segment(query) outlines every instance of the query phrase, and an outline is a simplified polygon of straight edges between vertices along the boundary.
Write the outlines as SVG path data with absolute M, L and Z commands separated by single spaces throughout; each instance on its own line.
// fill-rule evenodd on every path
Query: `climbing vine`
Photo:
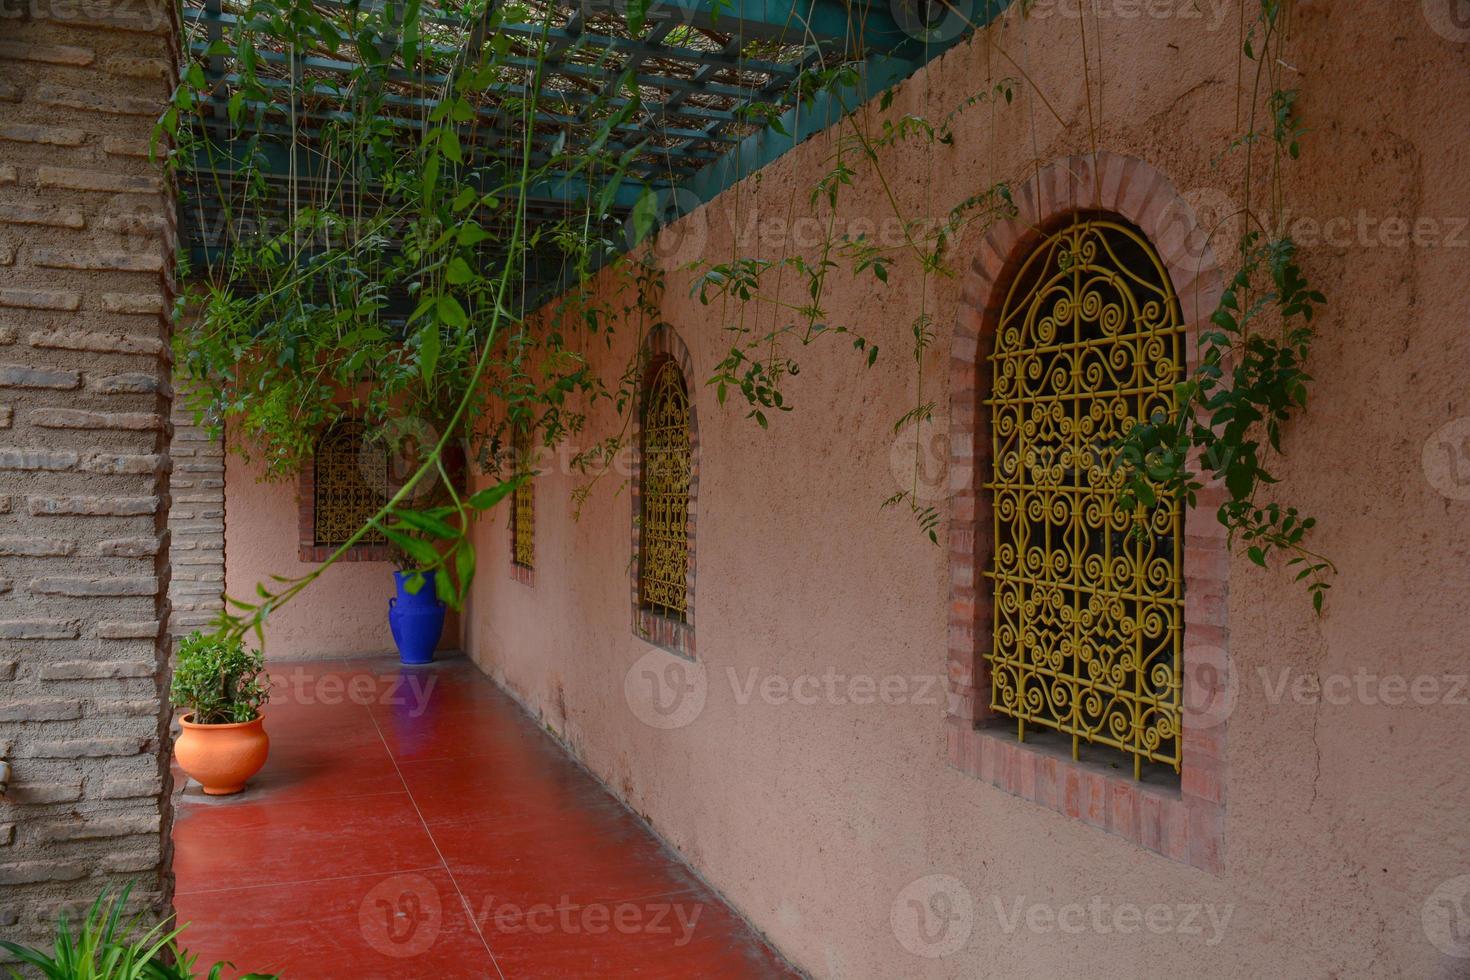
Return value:
M 298 595 L 370 530 L 385 535 L 453 606 L 461 603 L 476 568 L 469 528 L 530 475 L 504 463 L 511 430 L 532 430 L 547 447 L 584 431 L 591 407 L 605 402 L 621 423 L 572 458 L 589 478 L 572 493 L 578 512 L 626 442 L 643 366 L 636 352 L 613 378 L 599 377 L 585 353 L 594 339 L 632 329 L 636 344 L 660 325 L 667 268 L 648 248 L 657 232 L 657 196 L 647 190 L 624 223 L 613 200 L 641 146 L 625 147 L 614 136 L 647 106 L 631 73 L 598 96 L 584 136 L 540 157 L 531 153 L 555 7 L 479 1 L 460 13 L 483 24 L 467 47 L 446 45 L 441 24 L 417 3 L 315 6 L 310 0 L 248 0 L 230 19 L 202 28 L 155 143 L 178 175 L 219 207 L 218 226 L 230 246 L 200 257 L 180 309 L 178 359 L 199 413 L 222 421 L 232 450 L 261 458 L 268 478 L 288 478 L 310 457 L 313 433 L 345 414 L 382 431 L 404 416 L 424 422 L 405 478 L 371 521 L 319 568 L 230 599 L 224 633 L 262 632 L 270 613 Z M 932 284 L 957 273 L 950 263 L 956 240 L 1016 214 L 1008 181 L 998 181 L 934 217 L 932 159 L 937 147 L 952 146 L 961 116 L 978 108 L 1005 112 L 1021 95 L 1063 120 L 1024 67 L 983 30 L 978 36 L 1012 70 L 933 119 L 914 113 L 892 118 L 892 90 L 874 102 L 847 103 L 862 81 L 859 63 L 817 60 L 797 81 L 791 106 L 753 102 L 740 118 L 780 133 L 824 97 L 839 107 L 828 154 L 810 187 L 791 189 L 785 218 L 809 211 L 822 230 L 815 247 L 747 255 L 737 241 L 726 259 L 701 258 L 688 268 L 691 296 L 720 314 L 729 344 L 707 380 L 721 405 L 735 399 L 759 428 L 791 409 L 803 349 L 818 343 L 846 343 L 867 369 L 881 357 L 873 331 L 829 315 L 834 281 L 878 292 L 901 280 L 919 308 L 906 327 L 913 402 L 893 423 L 894 433 L 933 422 L 936 409 L 923 369 L 936 335 Z M 1266 157 L 1272 214 L 1282 213 L 1282 167 L 1297 156 L 1303 133 L 1283 53 L 1290 0 L 1252 0 L 1260 9 L 1242 28 L 1242 59 L 1256 75 L 1243 104 L 1244 132 L 1226 150 L 1245 155 L 1245 228 L 1235 252 L 1239 264 L 1200 342 L 1199 365 L 1178 388 L 1178 412 L 1135 424 L 1116 447 L 1120 504 L 1142 512 L 1167 495 L 1193 504 L 1206 481 L 1219 478 L 1229 495 L 1217 515 L 1258 565 L 1283 552 L 1319 610 L 1334 566 L 1307 546 L 1314 519 L 1264 496 L 1287 424 L 1306 407 L 1313 317 L 1326 299 L 1305 280 L 1294 243 L 1250 216 L 1258 157 Z M 858 178 L 873 181 L 897 235 L 849 233 L 838 217 Z M 903 207 L 880 155 L 903 145 L 929 160 L 919 214 Z M 925 536 L 937 543 L 941 514 L 919 491 L 921 447 L 916 445 L 911 481 L 880 503 L 906 507 Z M 577 179 L 591 191 L 557 220 L 532 219 L 534 186 Z M 469 495 L 445 462 L 451 446 L 503 480 Z M 270 104 L 284 88 L 290 95 L 289 121 L 274 145 L 262 140 Z M 525 291 L 528 267 L 556 265 L 562 286 L 553 297 Z M 482 125 L 520 151 L 486 160 L 470 152 Z M 402 66 L 415 66 L 420 88 L 433 78 L 434 96 L 402 109 Z M 312 58 L 351 62 L 345 78 L 328 79 L 298 69 Z M 646 4 L 622 13 L 630 39 L 648 31 Z M 1089 141 L 1097 142 L 1088 64 Z M 211 96 L 229 90 L 223 112 Z

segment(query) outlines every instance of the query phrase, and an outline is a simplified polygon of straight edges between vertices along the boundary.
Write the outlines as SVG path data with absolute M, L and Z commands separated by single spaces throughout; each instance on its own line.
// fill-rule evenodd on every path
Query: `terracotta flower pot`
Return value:
M 263 716 L 259 715 L 250 722 L 206 725 L 192 722 L 192 714 L 186 714 L 180 719 L 181 731 L 175 742 L 174 755 L 183 771 L 201 784 L 205 793 L 211 795 L 229 795 L 242 791 L 247 780 L 262 768 L 268 756 L 269 738 L 263 728 Z

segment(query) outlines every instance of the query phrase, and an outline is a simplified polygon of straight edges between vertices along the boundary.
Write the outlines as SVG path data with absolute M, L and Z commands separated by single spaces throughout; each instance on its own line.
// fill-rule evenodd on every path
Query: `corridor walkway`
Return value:
M 287 980 L 394 978 L 777 977 L 796 975 L 726 905 L 465 658 L 454 657 L 425 668 L 401 668 L 391 659 L 277 665 L 266 725 L 272 740 L 269 764 L 240 797 L 210 800 L 191 786 L 180 798 L 174 835 L 179 921 L 188 924 L 183 943 L 205 963 L 227 958 L 242 970 L 281 971 Z

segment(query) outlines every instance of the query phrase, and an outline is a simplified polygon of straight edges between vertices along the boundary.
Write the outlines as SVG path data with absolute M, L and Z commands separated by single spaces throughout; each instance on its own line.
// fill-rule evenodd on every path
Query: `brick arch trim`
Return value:
M 640 362 L 639 392 L 633 420 L 632 517 L 631 603 L 633 632 L 635 636 L 663 649 L 690 658 L 695 657 L 696 590 L 698 501 L 701 463 L 701 446 L 694 383 L 694 367 L 688 347 L 670 325 L 661 324 L 650 332 L 645 340 Z M 670 359 L 681 372 L 688 400 L 691 447 L 691 466 L 687 534 L 686 605 L 685 620 L 679 621 L 642 607 L 640 602 L 642 474 L 643 419 L 646 400 L 654 373 L 652 367 Z
M 1189 204 L 1165 175 L 1143 160 L 1109 152 L 1061 158 L 1043 168 L 1015 193 L 1016 217 L 993 226 L 978 247 L 964 283 L 951 352 L 951 492 L 947 752 L 953 766 L 1007 792 L 1078 819 L 1162 855 L 1216 874 L 1223 869 L 1227 722 L 1235 688 L 1229 678 L 1227 603 L 1230 560 L 1223 530 L 1212 514 L 1226 496 L 1220 486 L 1207 486 L 1185 518 L 1184 577 L 1185 581 L 1182 760 L 1178 787 L 1154 787 L 1038 746 L 1016 742 L 1013 721 L 990 712 L 987 660 L 992 626 L 992 603 L 983 575 L 994 544 L 990 501 L 980 490 L 989 467 L 988 358 L 1006 293 L 1016 271 L 1047 232 L 1071 217 L 1101 213 L 1122 217 L 1136 226 L 1153 245 L 1179 298 L 1186 334 L 1186 371 L 1198 365 L 1198 334 L 1219 303 L 1224 280 L 1206 233 Z

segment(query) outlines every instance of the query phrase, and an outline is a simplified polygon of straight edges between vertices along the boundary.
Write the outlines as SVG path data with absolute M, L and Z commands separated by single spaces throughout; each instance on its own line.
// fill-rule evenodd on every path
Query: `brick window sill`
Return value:
M 692 623 L 671 618 L 648 609 L 635 609 L 634 634 L 643 640 L 668 652 L 690 659 L 695 657 L 694 629 Z
M 1184 786 L 1141 783 L 1101 763 L 1074 760 L 1068 751 L 1055 745 L 1017 742 L 1013 724 L 997 722 L 974 728 L 961 718 L 948 718 L 947 752 L 950 765 L 999 789 L 1121 837 L 1154 853 L 1218 875 L 1222 869 L 1222 809 L 1219 802 L 1184 791 Z

